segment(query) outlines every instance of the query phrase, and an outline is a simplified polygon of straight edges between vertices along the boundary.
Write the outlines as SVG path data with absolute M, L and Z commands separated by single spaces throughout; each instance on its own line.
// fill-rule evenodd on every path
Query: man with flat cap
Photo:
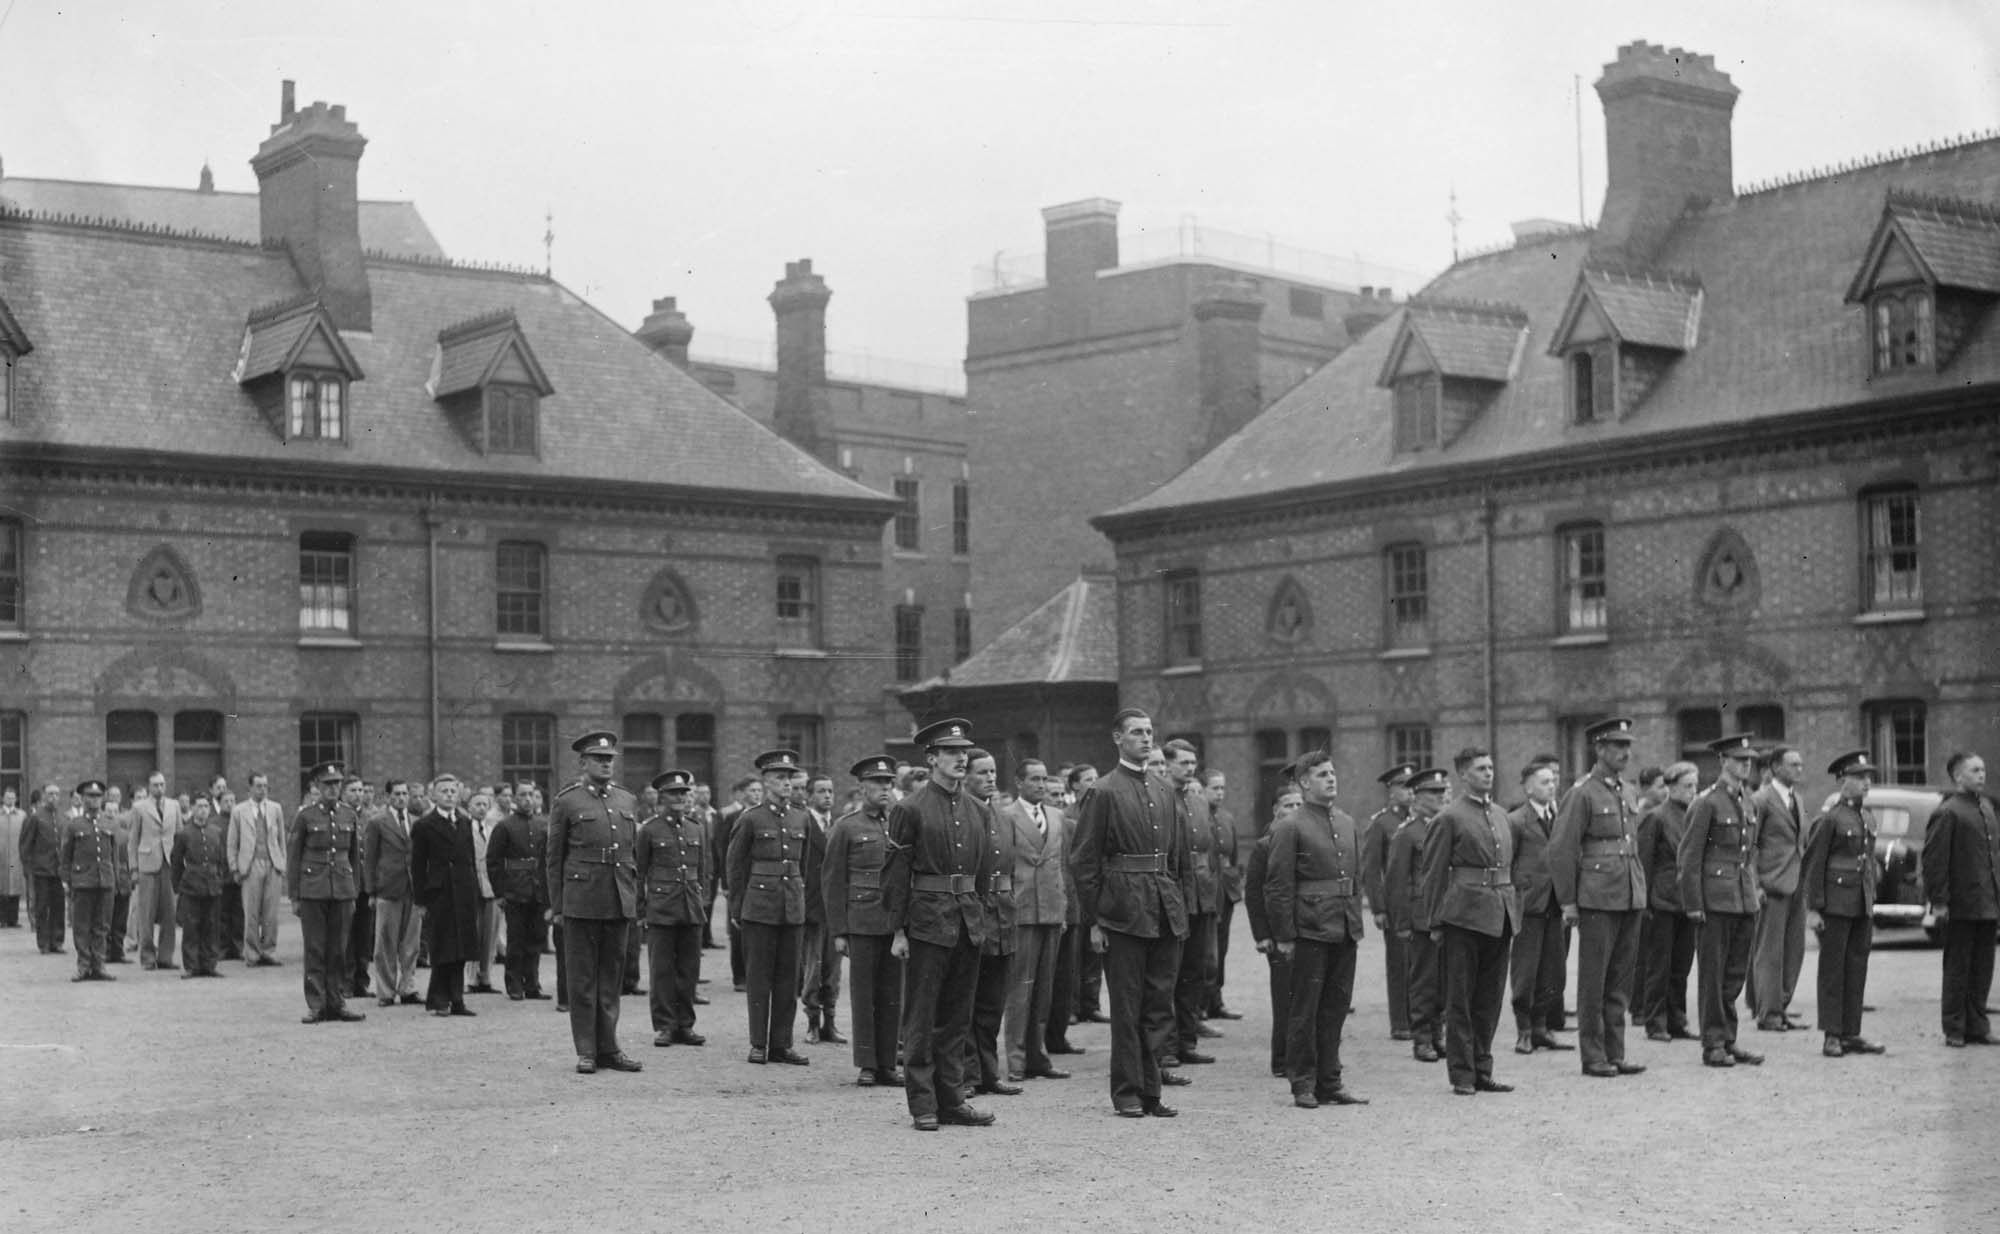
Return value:
M 101 779 L 80 782 L 76 790 L 84 805 L 82 814 L 63 823 L 58 855 L 61 884 L 68 894 L 76 956 L 76 971 L 71 981 L 111 981 L 116 979 L 104 972 L 106 941 L 109 933 L 111 904 L 122 876 L 126 849 L 112 815 L 104 809 L 106 789 Z
M 1645 876 L 1637 839 L 1638 816 L 1629 803 L 1622 775 L 1631 758 L 1632 721 L 1616 716 L 1587 727 L 1585 734 L 1596 755 L 1591 771 L 1572 787 L 1561 803 L 1547 850 L 1549 871 L 1565 923 L 1576 925 L 1578 936 L 1578 1043 L 1584 1075 L 1601 1078 L 1639 1074 L 1645 1067 L 1625 1060 L 1624 1036 L 1638 946 L 1640 919 L 1647 903 Z
M 888 812 L 896 777 L 896 762 L 884 754 L 858 760 L 849 770 L 860 786 L 860 806 L 836 819 L 828 832 L 822 882 L 826 927 L 836 953 L 848 957 L 852 1060 L 858 1069 L 858 1087 L 902 1085 L 905 1079 L 897 1065 L 898 1028 L 901 1016 L 903 964 L 890 950 L 895 931 L 883 899 L 883 879 L 889 851 Z
M 1697 944 L 1698 1006 L 1705 1065 L 1721 1068 L 1762 1063 L 1763 1056 L 1737 1047 L 1737 1003 L 1747 974 L 1755 919 L 1761 900 L 1756 863 L 1757 829 L 1750 794 L 1758 758 L 1754 736 L 1736 733 L 1708 744 L 1720 760 L 1719 780 L 1690 807 L 1676 860 L 1684 913 L 1700 925 Z
M 612 781 L 619 738 L 603 730 L 586 733 L 571 744 L 581 759 L 584 776 L 558 793 L 550 812 L 546 859 L 551 920 L 560 918 L 564 961 L 562 974 L 579 1074 L 593 1074 L 601 1068 L 636 1073 L 643 1066 L 619 1049 L 617 1034 L 628 930 L 638 914 L 637 801 L 631 793 Z
M 907 962 L 902 1023 L 905 1095 L 915 1129 L 935 1132 L 941 1124 L 985 1126 L 995 1117 L 965 1101 L 967 1062 L 981 945 L 989 919 L 981 894 L 990 861 L 985 812 L 965 786 L 973 743 L 968 722 L 953 717 L 927 725 L 917 731 L 914 742 L 925 750 L 929 771 L 926 781 L 887 811 L 890 854 L 883 879 L 883 904 L 893 931 L 891 955 Z
M 1411 1039 L 1405 940 L 1389 926 L 1386 875 L 1389 842 L 1408 816 L 1413 796 L 1407 782 L 1418 769 L 1414 763 L 1399 763 L 1376 777 L 1387 793 L 1387 804 L 1370 816 L 1363 828 L 1361 859 L 1362 888 L 1377 928 L 1384 940 L 1387 995 L 1392 1040 L 1403 1041 Z
M 706 907 L 705 894 L 710 865 L 706 822 L 691 815 L 687 806 L 695 782 L 692 772 L 677 769 L 665 771 L 650 782 L 660 798 L 661 812 L 641 825 L 637 838 L 638 871 L 643 900 L 650 968 L 649 999 L 655 1046 L 704 1045 L 705 1037 L 693 1031 Z
M 346 769 L 331 761 L 315 768 L 311 776 L 316 796 L 294 815 L 287 832 L 285 871 L 288 896 L 299 919 L 305 947 L 303 983 L 307 1012 L 301 1023 L 360 1021 L 366 1017 L 345 1007 L 345 997 L 350 967 L 346 953 L 361 864 L 361 830 L 358 818 L 340 796 Z
M 731 829 L 726 860 L 730 916 L 741 932 L 746 962 L 746 997 L 750 1034 L 749 1062 L 760 1065 L 771 1062 L 805 1066 L 810 1060 L 792 1048 L 801 974 L 800 949 L 805 922 L 805 857 L 807 820 L 803 809 L 791 803 L 799 756 L 790 750 L 772 750 L 759 755 L 754 763 L 764 783 L 764 801 L 740 815 Z
M 1808 928 L 1818 939 L 1817 997 L 1823 1056 L 1883 1054 L 1885 1047 L 1865 1040 L 1860 1031 L 1872 936 L 1872 916 L 1880 873 L 1875 860 L 1876 822 L 1864 798 L 1877 773 L 1866 749 L 1840 754 L 1827 768 L 1837 784 L 1837 800 L 1814 822 L 1806 840 L 1799 890 L 1805 904 Z

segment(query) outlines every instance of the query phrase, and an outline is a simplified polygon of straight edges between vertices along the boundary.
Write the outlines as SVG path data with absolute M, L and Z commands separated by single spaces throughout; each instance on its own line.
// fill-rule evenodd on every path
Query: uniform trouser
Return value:
M 175 941 L 175 898 L 168 870 L 164 867 L 154 873 L 136 873 L 127 947 L 137 947 L 139 963 L 148 967 L 163 961 L 172 966 Z
M 1201 1023 L 1209 995 L 1208 975 L 1211 969 L 1215 930 L 1214 913 L 1189 913 L 1188 918 L 1189 933 L 1183 945 L 1174 993 L 1174 1009 L 1178 1050 L 1193 1050 L 1197 1048 Z
M 1704 1050 L 1724 1049 L 1735 1046 L 1738 1022 L 1736 1004 L 1746 978 L 1756 917 L 1752 914 L 1709 912 L 1700 924 L 1697 948 L 1698 964 L 1698 1011 Z
M 1620 1062 L 1625 1058 L 1624 1035 L 1632 987 L 1632 971 L 1637 951 L 1640 910 L 1599 910 L 1584 908 L 1579 910 L 1577 1023 L 1580 1060 L 1583 1065 Z
M 1654 909 L 1648 913 L 1641 929 L 1641 949 L 1646 957 L 1644 967 L 1646 985 L 1634 1015 L 1651 1031 L 1678 1033 L 1688 1032 L 1687 986 L 1696 953 L 1698 925 L 1677 910 Z
M 184 971 L 188 973 L 214 973 L 220 957 L 221 904 L 225 896 L 182 894 L 178 900 L 177 917 L 181 932 L 181 958 Z
M 130 918 L 131 890 L 122 888 L 115 890 L 110 910 L 109 931 L 106 938 L 104 952 L 107 961 L 125 962 L 126 939 Z
M 966 1071 L 982 1088 L 994 1085 L 1003 1079 L 999 1038 L 1008 997 L 1012 954 L 989 954 L 982 952 L 979 958 L 968 1044 L 969 1056 Z
M 1409 995 L 1408 943 L 1394 930 L 1382 930 L 1385 952 L 1385 981 L 1389 1016 L 1392 1033 L 1411 1033 L 1411 1015 Z
M 632 923 L 623 918 L 599 919 L 564 917 L 561 943 L 568 984 L 565 989 L 575 1051 L 580 1058 L 601 1059 L 621 1053 L 617 1038 L 627 938 Z
M 1050 1006 L 1044 1036 L 1045 1047 L 1068 1046 L 1067 1032 L 1076 1012 L 1080 952 L 1085 946 L 1086 929 L 1073 923 L 1063 926 L 1057 946 L 1050 996 Z
M 700 969 L 702 928 L 699 922 L 676 924 L 649 924 L 646 928 L 650 975 L 649 1006 L 652 1026 L 656 1033 L 692 1030 L 696 1017 L 693 1000 Z M 510 941 L 514 936 L 510 925 Z
M 805 925 L 800 947 L 802 964 L 801 997 L 810 1021 L 823 1021 L 828 1028 L 833 1028 L 841 990 L 841 957 L 833 949 L 834 938 L 822 922 Z
M 1017 925 L 1004 1020 L 1008 1070 L 1014 1074 L 1035 1074 L 1049 1071 L 1052 1066 L 1045 1044 L 1052 1001 L 1057 955 L 1064 929 L 1060 924 Z
M 1075 1018 L 1080 1020 L 1091 1014 L 1101 1012 L 1101 993 L 1104 977 L 1103 971 L 1104 955 L 1092 949 L 1088 940 L 1089 931 L 1087 926 L 1079 926 L 1081 937 L 1078 952 L 1078 984 Z
M 947 946 L 910 938 L 904 995 L 902 1026 L 906 1099 L 911 1116 L 931 1115 L 963 1104 L 964 1065 L 980 958 L 961 923 L 955 943 Z
M 105 951 L 110 922 L 110 907 L 115 892 L 106 888 L 74 889 L 70 894 L 70 914 L 73 932 L 73 945 L 76 955 L 76 973 L 81 976 L 102 975 Z
M 0 895 L 0 927 L 16 928 L 20 924 L 19 919 L 20 895 Z
M 1300 938 L 1295 941 L 1290 971 L 1290 1002 L 1287 1021 L 1286 1072 L 1293 1094 L 1325 1097 L 1343 1086 L 1339 1049 L 1342 1031 L 1352 997 L 1358 945 L 1352 938 L 1338 943 Z
M 1204 1009 L 1205 1014 L 1212 1014 L 1222 1009 L 1225 1005 L 1222 993 L 1226 978 L 1226 961 L 1237 903 L 1237 899 L 1225 897 L 1221 901 L 1215 921 L 1214 938 L 1214 953 L 1208 1005 Z
M 1505 925 L 1497 936 L 1446 924 L 1439 950 L 1445 996 L 1446 1057 L 1450 1080 L 1456 1086 L 1491 1077 L 1493 1068 L 1491 1047 L 1505 998 L 1510 932 Z
M 851 1051 L 856 1067 L 884 1073 L 896 1068 L 901 1014 L 904 964 L 890 955 L 891 936 L 849 935 L 848 940 Z
M 733 986 L 740 989 L 746 984 L 746 959 L 740 923 L 731 917 L 726 924 L 726 935 Z
M 358 997 L 368 992 L 368 963 L 375 958 L 375 897 L 364 892 L 354 898 L 354 917 L 347 925 L 347 987 Z
M 1780 896 L 1768 893 L 1758 916 L 1752 944 L 1751 981 L 1754 988 L 1753 1004 L 1759 1020 L 1782 1019 L 1793 998 L 1803 961 L 1806 910 L 1803 898 L 1796 894 Z
M 246 934 L 247 908 L 240 884 L 232 870 L 224 881 L 219 918 L 220 956 L 224 959 L 242 959 Z M 275 929 L 276 906 L 274 898 L 271 911 Z
M 475 978 L 476 985 L 491 986 L 491 972 L 500 935 L 503 912 L 501 902 L 496 898 L 480 898 L 476 912 L 477 938 L 477 951 Z
M 63 884 L 56 875 L 33 875 L 34 889 L 31 908 L 38 948 L 45 953 L 59 950 L 63 942 L 65 927 L 65 896 Z
M 1271 1070 L 1282 1073 L 1287 1071 L 1287 1048 L 1291 1001 L 1291 961 L 1280 955 L 1274 948 L 1267 953 L 1270 998 L 1272 1013 L 1271 1052 Z
M 1111 1056 L 1110 1063 L 1110 1092 L 1115 1109 L 1158 1100 L 1161 1090 L 1159 1060 L 1173 1052 L 1175 1032 L 1174 989 L 1183 941 L 1167 934 L 1152 939 L 1106 930 L 1108 945 L 1103 955 L 1103 978 L 1109 1007 Z
M 381 998 L 398 998 L 417 992 L 417 945 L 424 932 L 424 909 L 414 896 L 401 899 L 375 896 L 375 935 L 373 949 L 375 960 L 375 993 Z M 244 933 L 245 947 L 251 946 L 249 933 Z M 248 895 L 250 884 L 244 883 L 244 893 Z
M 275 957 L 279 924 L 279 908 L 283 879 L 268 860 L 253 860 L 252 867 L 239 884 L 241 916 L 240 928 L 241 954 L 250 961 Z M 225 942 L 230 938 L 229 923 L 224 920 Z
M 740 924 L 745 956 L 746 999 L 751 1047 L 760 1049 L 789 1050 L 792 1046 L 798 999 L 799 949 L 803 926 L 799 924 L 779 925 L 745 921 Z
M 1845 1039 L 1859 1036 L 1873 930 L 1871 917 L 1823 916 L 1824 927 L 1818 938 L 1817 991 L 1819 1025 L 1823 1033 Z
M 540 969 L 541 957 L 547 949 L 547 924 L 544 919 L 545 906 L 539 903 L 505 900 L 501 902 L 506 922 L 507 947 L 504 968 L 504 981 L 507 994 L 525 996 L 541 994 Z
M 1985 1010 L 1993 979 L 1996 924 L 1994 920 L 1965 921 L 1950 917 L 1943 928 L 1942 987 L 1942 1028 L 1947 1037 L 1984 1038 L 1992 1035 L 1989 1020 Z
M 1446 1035 L 1443 1019 L 1444 989 L 1440 947 L 1425 931 L 1413 931 L 1405 941 L 1406 981 L 1411 1034 L 1416 1043 L 1428 1042 L 1438 1049 L 1443 1049 Z
M 304 994 L 309 1013 L 324 1017 L 344 1009 L 348 965 L 346 952 L 354 901 L 307 899 L 296 903 L 304 942 Z
M 1562 1015 L 1561 982 L 1566 961 L 1564 929 L 1560 911 L 1524 915 L 1512 943 L 1510 960 L 1511 1004 L 1517 1033 L 1552 1031 Z
M 619 987 L 621 994 L 635 994 L 639 992 L 639 977 L 643 967 L 641 949 L 645 938 L 644 925 L 636 921 L 628 931 Z

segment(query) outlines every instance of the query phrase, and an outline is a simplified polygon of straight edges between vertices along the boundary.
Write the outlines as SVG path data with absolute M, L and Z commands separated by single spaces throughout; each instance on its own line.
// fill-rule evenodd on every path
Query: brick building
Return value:
M 561 781 L 574 769 L 566 742 L 590 726 L 622 728 L 628 784 L 670 763 L 725 777 L 775 741 L 798 746 L 815 763 L 873 744 L 878 722 L 869 702 L 886 642 L 880 619 L 882 525 L 896 507 L 757 424 L 547 276 L 457 264 L 410 245 L 370 248 L 370 208 L 356 193 L 364 139 L 339 107 L 296 108 L 287 82 L 280 120 L 255 155 L 257 231 L 244 235 L 235 194 L 174 196 L 175 225 L 144 215 L 123 187 L 60 214 L 0 209 L 0 680 L 0 773 L 13 783 L 101 774 L 130 783 L 159 766 L 177 788 L 262 769 L 287 796 L 315 760 L 339 757 L 372 778 L 440 769 Z
M 1614 712 L 1637 720 L 1639 761 L 1707 760 L 1703 742 L 1735 728 L 1799 744 L 1814 757 L 1867 744 L 1897 782 L 1940 781 L 1949 749 L 2000 749 L 2000 320 L 2000 139 L 1952 142 L 1740 191 L 1732 183 L 1729 128 L 1738 90 L 1706 57 L 1639 43 L 1622 48 L 1596 84 L 1607 118 L 1609 184 L 1596 229 L 1540 236 L 1458 262 L 1386 321 L 1181 475 L 1093 521 L 1117 544 L 1122 700 L 1152 709 L 1161 728 L 1199 731 L 1216 763 L 1267 798 L 1277 768 L 1305 747 L 1330 741 L 1354 799 L 1372 801 L 1368 777 L 1391 759 L 1443 760 L 1468 741 L 1490 744 L 1506 769 L 1547 747 L 1578 771 L 1585 723 Z

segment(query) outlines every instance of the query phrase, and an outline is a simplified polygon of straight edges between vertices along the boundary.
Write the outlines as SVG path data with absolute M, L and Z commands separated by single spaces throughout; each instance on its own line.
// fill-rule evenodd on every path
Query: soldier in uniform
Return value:
M 769 1061 L 805 1066 L 810 1060 L 792 1048 L 801 972 L 800 945 L 806 917 L 804 867 L 807 826 L 804 811 L 791 802 L 798 755 L 790 750 L 772 750 L 759 755 L 754 764 L 763 777 L 763 804 L 745 810 L 732 825 L 726 862 L 730 914 L 742 937 L 745 960 L 746 1002 L 750 1024 L 749 1062 L 762 1066 Z
M 1548 865 L 1564 920 L 1578 929 L 1578 1039 L 1584 1075 L 1600 1078 L 1639 1074 L 1645 1066 L 1625 1060 L 1624 1036 L 1642 913 L 1648 900 L 1636 832 L 1638 818 L 1628 802 L 1622 773 L 1631 758 L 1631 720 L 1616 716 L 1589 726 L 1585 734 L 1595 753 L 1594 766 L 1564 797 L 1549 844 Z
M 82 814 L 65 822 L 57 854 L 63 887 L 68 894 L 76 954 L 76 972 L 71 981 L 114 981 L 104 970 L 106 941 L 109 931 L 111 901 L 124 876 L 125 846 L 112 816 L 104 809 L 105 784 L 92 778 L 76 786 L 84 805 Z
M 1959 1048 L 1969 1044 L 2000 1044 L 1992 1035 L 1987 1008 L 1994 963 L 1996 921 L 2000 921 L 2000 824 L 1985 793 L 1986 772 L 1981 756 L 1960 750 L 1950 755 L 1945 767 L 1955 786 L 1932 814 L 1924 838 L 1921 861 L 1925 891 L 1943 935 L 1941 1019 L 1947 1047 Z
M 547 820 L 536 811 L 536 787 L 531 780 L 517 783 L 510 813 L 496 825 L 488 841 L 486 857 L 488 880 L 502 902 L 507 942 L 504 970 L 504 988 L 511 1001 L 547 1000 L 540 981 L 541 957 L 547 949 L 548 882 L 546 864 Z
M 1761 898 L 1755 861 L 1757 838 L 1748 782 L 1759 758 L 1753 736 L 1738 733 L 1709 743 L 1722 762 L 1718 782 L 1696 800 L 1689 811 L 1677 855 L 1677 870 L 1684 913 L 1698 924 L 1698 1007 L 1706 1065 L 1721 1068 L 1762 1063 L 1762 1056 L 1737 1047 L 1737 1004 L 1747 972 L 1754 924 Z
M 1168 786 L 1153 779 L 1144 768 L 1154 740 L 1151 720 L 1144 712 L 1127 707 L 1113 719 L 1119 763 L 1097 783 L 1079 806 L 1074 862 L 1083 916 L 1091 925 L 1090 946 L 1103 955 L 1104 982 L 1110 997 L 1111 1044 L 1110 1085 L 1114 1113 L 1122 1117 L 1174 1117 L 1179 1111 L 1161 1101 L 1161 1085 L 1189 1084 L 1187 1078 L 1159 1065 L 1172 1049 L 1175 1031 L 1173 991 L 1182 943 L 1187 933 L 1187 904 L 1194 891 L 1190 843 Z
M 314 769 L 312 776 L 317 798 L 301 807 L 288 826 L 286 864 L 287 894 L 300 921 L 305 950 L 303 985 L 308 1010 L 301 1023 L 360 1021 L 366 1016 L 346 1008 L 344 996 L 348 973 L 346 952 L 361 855 L 359 821 L 340 797 L 345 768 L 331 761 Z
M 1384 876 L 1387 928 L 1400 935 L 1405 963 L 1404 979 L 1414 1059 L 1427 1063 L 1440 1061 L 1444 1054 L 1443 985 L 1438 946 L 1432 935 L 1421 883 L 1421 861 L 1424 844 L 1434 820 L 1444 810 L 1450 777 L 1441 769 L 1414 770 L 1404 783 L 1410 794 L 1410 811 L 1389 836 Z
M 225 821 L 205 797 L 194 800 L 191 818 L 176 834 L 169 860 L 169 871 L 181 931 L 183 979 L 221 976 L 216 967 L 221 957 L 222 905 L 228 890 L 225 879 L 228 863 Z
M 1220 1037 L 1220 1031 L 1202 1023 L 1212 974 L 1217 917 L 1221 906 L 1221 860 L 1212 811 L 1196 777 L 1200 757 L 1190 742 L 1176 738 L 1162 748 L 1172 793 L 1182 826 L 1189 834 L 1193 893 L 1188 903 L 1189 926 L 1176 980 L 1174 996 L 1176 1029 L 1172 1065 L 1213 1063 L 1213 1056 L 1198 1051 L 1198 1037 Z
M 995 1117 L 965 1101 L 965 1067 L 980 956 L 989 917 L 979 892 L 990 858 L 982 807 L 963 790 L 972 744 L 968 722 L 952 717 L 919 729 L 914 741 L 925 750 L 929 771 L 926 780 L 888 810 L 889 856 L 883 879 L 883 904 L 893 931 L 891 955 L 907 963 L 902 1025 L 906 1101 L 916 1130 L 935 1132 L 942 1123 L 972 1126 L 990 1125 Z
M 1648 1040 L 1663 1042 L 1698 1037 L 1689 1028 L 1686 991 L 1697 945 L 1697 927 L 1683 912 L 1677 869 L 1678 846 L 1686 829 L 1687 812 L 1697 792 L 1698 770 L 1693 763 L 1675 762 L 1663 771 L 1665 798 L 1642 818 L 1637 832 L 1641 863 L 1646 873 L 1650 911 L 1640 933 L 1645 984 L 1636 1003 L 1635 1018 L 1645 1024 Z
M 601 1068 L 634 1073 L 643 1067 L 619 1048 L 617 1035 L 627 933 L 639 910 L 636 854 L 637 802 L 631 793 L 612 781 L 619 743 L 616 734 L 600 730 L 584 734 L 571 744 L 581 759 L 584 775 L 558 793 L 550 813 L 545 859 L 551 920 L 561 920 L 561 945 L 565 950 L 559 1003 L 568 1007 L 578 1074 L 593 1074 Z
M 1385 977 L 1392 1040 L 1411 1040 L 1406 945 L 1404 937 L 1389 926 L 1386 873 L 1390 840 L 1408 817 L 1413 796 L 1408 787 L 1408 779 L 1419 769 L 1412 763 L 1402 763 L 1388 769 L 1376 778 L 1387 792 L 1387 803 L 1368 818 L 1362 833 L 1361 877 L 1364 893 L 1376 925 L 1383 938 L 1385 953 Z
M 1303 796 L 1292 779 L 1292 768 L 1286 767 L 1280 774 L 1281 783 L 1274 804 L 1274 813 L 1251 848 L 1245 863 L 1244 904 L 1256 949 L 1266 956 L 1272 1016 L 1270 1050 L 1273 1077 L 1288 1078 L 1286 1059 L 1291 996 L 1291 961 L 1274 946 L 1266 900 L 1272 827 L 1301 808 Z
M 837 819 L 828 833 L 822 878 L 826 926 L 836 953 L 848 957 L 853 1060 L 859 1071 L 857 1086 L 902 1085 L 905 1079 L 896 1064 L 904 965 L 889 952 L 894 929 L 883 901 L 883 876 L 889 853 L 888 810 L 896 775 L 895 760 L 878 754 L 854 763 L 850 772 L 860 784 L 861 806 Z
M 28 880 L 30 915 L 34 925 L 38 950 L 42 954 L 62 954 L 65 925 L 64 873 L 61 852 L 66 819 L 58 812 L 64 795 L 58 786 L 52 783 L 45 786 L 22 825 L 18 841 L 18 849 L 24 876 Z
M 637 839 L 638 874 L 643 897 L 650 967 L 650 1008 L 655 1047 L 705 1044 L 705 1037 L 695 1032 L 694 998 L 700 971 L 705 900 L 710 864 L 705 821 L 692 816 L 687 806 L 694 781 L 691 772 L 676 769 L 663 772 L 650 783 L 660 796 L 661 812 L 640 827 Z
M 1488 751 L 1468 746 L 1453 761 L 1463 790 L 1459 799 L 1435 818 L 1426 835 L 1421 860 L 1421 882 L 1425 915 L 1439 948 L 1444 987 L 1447 1063 L 1454 1094 L 1511 1092 L 1512 1086 L 1493 1079 L 1491 1045 L 1504 1001 L 1510 938 L 1518 923 L 1519 909 L 1511 879 L 1513 834 L 1505 814 L 1491 798 L 1496 769 Z
M 1838 799 L 1815 821 L 1805 844 L 1800 892 L 1805 902 L 1809 929 L 1818 939 L 1817 995 L 1824 1056 L 1885 1053 L 1885 1049 L 1861 1036 L 1860 1029 L 1872 936 L 1872 915 L 1880 873 L 1875 858 L 1876 823 L 1863 800 L 1877 772 L 1864 749 L 1839 755 L 1827 768 L 1838 784 Z
M 1003 832 L 992 799 L 998 783 L 997 760 L 988 752 L 976 747 L 969 752 L 966 791 L 980 804 L 987 833 L 988 862 L 980 893 L 987 912 L 987 928 L 980 949 L 979 967 L 975 985 L 966 1072 L 975 1093 L 1017 1096 L 1023 1089 L 1007 1080 L 999 1038 L 1008 992 L 1008 977 L 1016 948 L 1012 875 L 1018 853 L 1011 828 Z
M 1226 981 L 1226 962 L 1236 906 L 1243 899 L 1243 874 L 1237 824 L 1233 812 L 1225 806 L 1227 783 L 1223 772 L 1210 767 L 1198 779 L 1215 825 L 1221 871 L 1219 906 L 1215 926 L 1215 952 L 1208 1004 L 1204 1010 L 1206 1019 L 1238 1020 L 1242 1016 L 1228 1007 L 1223 999 L 1223 988 Z
M 1287 1032 L 1286 1069 L 1296 1107 L 1313 1109 L 1326 1104 L 1349 1105 L 1368 1104 L 1344 1086 L 1339 1049 L 1342 1029 L 1350 1006 L 1363 913 L 1360 879 L 1360 836 L 1352 818 L 1332 805 L 1337 793 L 1337 775 L 1328 750 L 1313 750 L 1301 756 L 1294 765 L 1303 797 L 1302 808 L 1272 827 L 1266 879 L 1266 907 L 1274 949 L 1291 963 L 1291 993 Z

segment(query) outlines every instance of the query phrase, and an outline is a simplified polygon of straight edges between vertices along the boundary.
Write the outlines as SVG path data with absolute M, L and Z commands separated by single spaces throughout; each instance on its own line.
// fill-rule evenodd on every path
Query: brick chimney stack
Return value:
M 776 349 L 777 383 L 774 426 L 778 433 L 823 460 L 830 460 L 831 442 L 824 438 L 826 417 L 826 308 L 832 294 L 822 277 L 813 272 L 810 258 L 787 263 L 785 277 L 776 284 L 768 299 L 776 319 Z
M 1641 265 L 1652 261 L 1684 212 L 1733 199 L 1731 116 L 1739 92 L 1709 56 L 1637 41 L 1623 47 L 1595 85 L 1605 110 L 1608 150 L 1606 195 L 1591 254 Z
M 344 107 L 317 101 L 302 111 L 296 108 L 293 81 L 283 82 L 280 119 L 250 162 L 259 180 L 261 234 L 265 243 L 284 242 L 302 278 L 323 300 L 339 329 L 366 332 L 372 328 L 372 300 L 359 234 L 357 173 L 366 140 L 346 117 Z
M 1191 309 L 1196 329 L 1201 420 L 1204 431 L 1195 437 L 1201 443 L 1189 456 L 1190 463 L 1246 425 L 1262 408 L 1260 360 L 1260 323 L 1266 304 L 1254 281 L 1244 275 L 1213 275 L 1199 291 Z
M 1098 271 L 1118 267 L 1117 217 L 1121 203 L 1103 198 L 1091 198 L 1044 208 L 1045 238 L 1045 277 L 1048 289 L 1052 326 L 1058 338 L 1078 337 L 1088 333 Z
M 689 365 L 689 349 L 694 330 L 685 313 L 678 309 L 675 296 L 653 300 L 652 311 L 635 333 L 635 337 L 653 351 L 685 371 Z

